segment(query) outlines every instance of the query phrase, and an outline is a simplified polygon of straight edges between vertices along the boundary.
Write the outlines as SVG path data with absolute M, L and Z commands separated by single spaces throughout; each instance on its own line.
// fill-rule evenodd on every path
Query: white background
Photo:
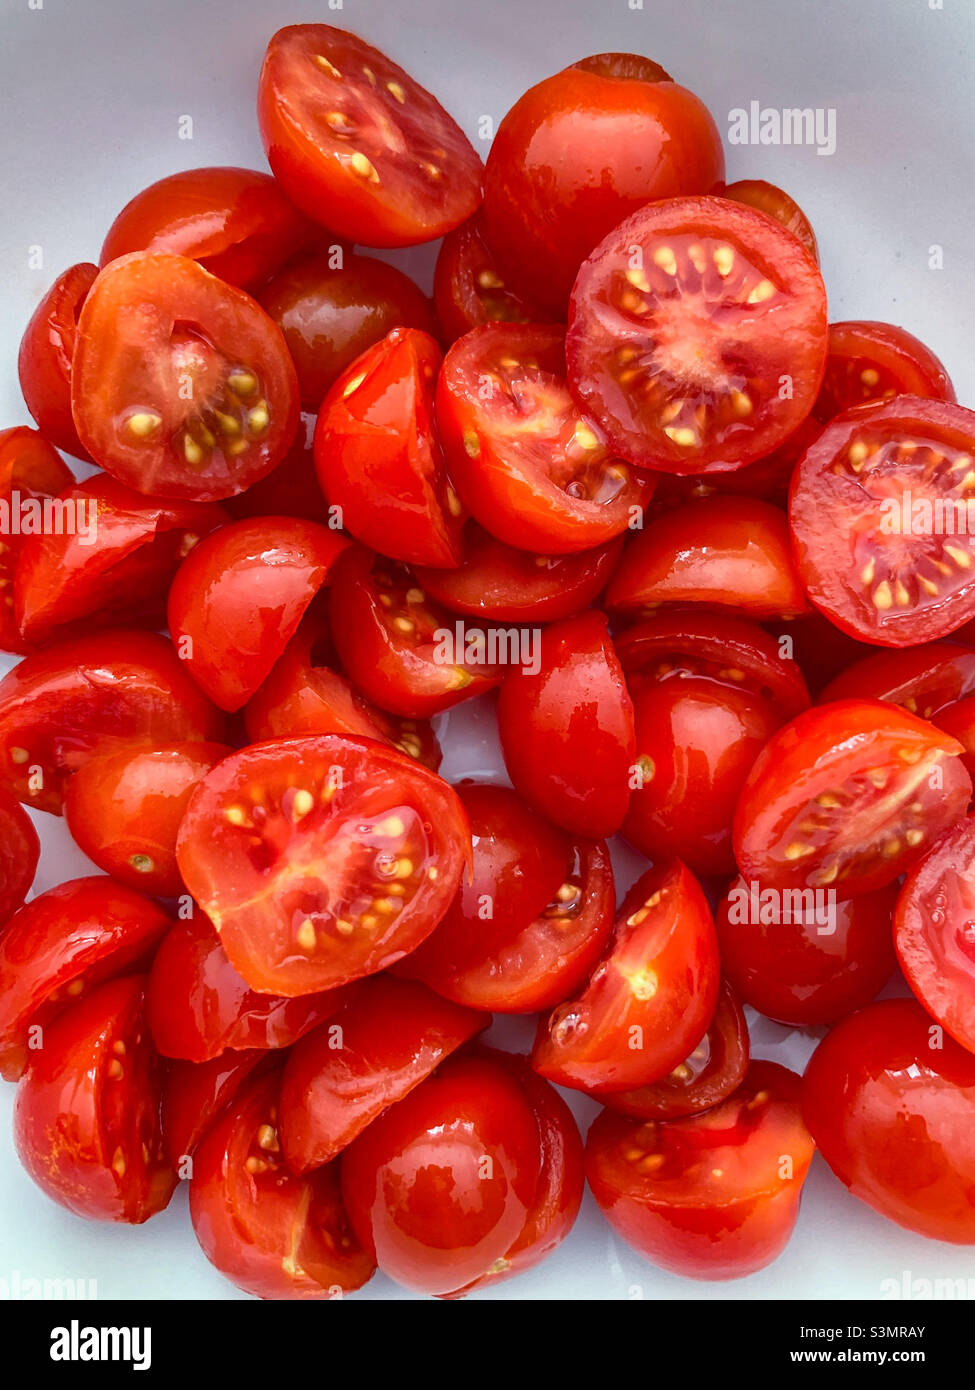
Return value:
M 526 87 L 585 54 L 616 49 L 647 53 L 706 100 L 725 134 L 728 112 L 756 100 L 770 107 L 836 107 L 839 149 L 826 159 L 810 148 L 730 148 L 728 178 L 763 177 L 788 189 L 816 226 L 833 318 L 884 318 L 910 328 L 944 358 L 963 403 L 975 405 L 973 226 L 975 222 L 975 9 L 970 0 L 945 0 L 943 9 L 915 0 L 646 0 L 642 11 L 616 0 L 347 0 L 342 11 L 293 0 L 44 0 L 38 11 L 25 0 L 0 0 L 0 427 L 29 422 L 16 384 L 16 354 L 21 329 L 52 279 L 71 262 L 95 259 L 114 213 L 142 186 L 179 168 L 226 163 L 265 168 L 255 117 L 256 81 L 265 42 L 282 24 L 318 20 L 347 26 L 383 48 L 437 94 L 475 141 L 480 116 L 499 118 Z M 911 1236 L 849 1197 L 818 1158 L 809 1177 L 795 1239 L 772 1268 L 734 1284 L 697 1284 L 661 1273 L 632 1253 L 611 1233 L 588 1197 L 576 1231 L 542 1268 L 479 1296 L 487 1298 L 721 1298 L 881 1297 L 886 1279 L 975 1277 L 975 1252 Z M 21 1172 L 8 1135 L 13 1088 L 0 1091 L 0 1282 L 15 1277 L 96 1279 L 100 1297 L 241 1298 L 206 1262 L 192 1237 L 181 1192 L 167 1211 L 139 1230 L 83 1223 L 47 1200 Z M 481 710 L 450 715 L 460 746 L 444 769 L 452 777 L 497 769 L 492 733 Z M 89 869 L 59 823 L 40 815 L 45 844 L 37 892 Z M 815 1039 L 759 1020 L 753 1031 L 754 1051 L 801 1067 Z M 428 286 L 433 255 L 425 248 L 396 257 Z M 388 1298 L 400 1292 L 380 1275 L 355 1298 Z M 527 1044 L 529 1029 L 509 1024 L 502 1036 L 513 1047 Z M 944 270 L 929 270 L 929 247 L 944 248 Z M 29 247 L 43 247 L 44 269 L 28 270 Z M 193 117 L 194 139 L 178 139 L 179 118 Z M 587 1122 L 595 1107 L 582 1101 L 577 1112 Z

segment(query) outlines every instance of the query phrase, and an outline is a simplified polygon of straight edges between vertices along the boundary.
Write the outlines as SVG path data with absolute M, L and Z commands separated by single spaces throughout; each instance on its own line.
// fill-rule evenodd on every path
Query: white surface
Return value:
M 706 99 L 724 133 L 729 110 L 757 100 L 764 106 L 837 108 L 838 150 L 822 158 L 812 148 L 740 147 L 729 150 L 729 178 L 762 177 L 786 187 L 804 207 L 817 230 L 833 319 L 859 317 L 894 320 L 918 334 L 945 360 L 963 403 L 975 404 L 973 223 L 975 10 L 969 0 L 944 0 L 943 11 L 918 0 L 646 0 L 642 11 L 611 0 L 348 0 L 341 11 L 293 0 L 41 0 L 0 1 L 0 185 L 4 193 L 0 248 L 0 427 L 28 421 L 16 383 L 16 350 L 23 325 L 54 276 L 73 261 L 96 260 L 104 233 L 117 210 L 142 186 L 178 168 L 227 163 L 264 167 L 254 111 L 256 78 L 265 42 L 277 26 L 314 19 L 346 25 L 380 46 L 433 89 L 475 140 L 479 116 L 499 117 L 528 85 L 587 53 L 617 49 L 645 52 Z M 975 1278 L 975 1251 L 922 1240 L 887 1222 L 849 1196 L 817 1158 L 809 1178 L 795 1239 L 771 1269 L 733 1284 L 697 1284 L 661 1273 L 625 1248 L 588 1199 L 572 1237 L 538 1270 L 479 1296 L 494 1299 L 672 1297 L 681 1299 L 880 1297 L 887 1278 Z M 204 1260 L 189 1229 L 182 1192 L 166 1212 L 139 1230 L 83 1223 L 47 1200 L 21 1172 L 8 1135 L 12 1087 L 0 1090 L 0 1278 L 96 1279 L 100 1298 L 241 1298 Z M 446 770 L 453 777 L 497 767 L 483 707 L 455 711 L 449 721 L 464 749 L 451 754 Z M 45 843 L 37 892 L 89 869 L 59 823 L 38 815 Z M 753 1031 L 753 1051 L 801 1067 L 814 1039 L 759 1020 Z M 432 252 L 421 250 L 388 257 L 428 280 Z M 379 1275 L 356 1298 L 390 1298 L 401 1292 Z M 525 1024 L 498 1029 L 508 1046 L 526 1046 L 532 1032 Z M 193 116 L 194 140 L 177 139 L 179 117 Z M 930 246 L 944 247 L 944 270 L 928 269 Z M 44 268 L 28 269 L 29 247 L 43 247 Z M 576 1110 L 586 1123 L 596 1107 L 582 1100 Z

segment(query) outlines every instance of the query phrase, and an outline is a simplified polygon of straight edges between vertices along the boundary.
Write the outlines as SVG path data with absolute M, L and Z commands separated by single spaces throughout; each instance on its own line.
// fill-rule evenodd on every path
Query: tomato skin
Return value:
M 71 403 L 71 384 L 72 360 L 81 308 L 97 276 L 98 268 L 90 263 L 81 263 L 70 268 L 59 277 L 35 310 L 21 341 L 18 359 L 19 381 L 27 408 L 47 441 L 78 459 L 88 459 L 88 454 L 81 442 L 73 419 Z
M 975 692 L 975 650 L 955 642 L 942 641 L 899 650 L 888 649 L 876 650 L 849 666 L 825 686 L 819 698 L 824 702 L 842 699 L 878 699 L 897 704 L 911 713 L 930 720 L 955 702 Z
M 820 1043 L 806 1069 L 803 1084 L 803 1116 L 825 1161 L 852 1194 L 892 1221 L 928 1237 L 957 1244 L 975 1244 L 975 1209 L 971 1197 L 975 1175 L 975 1057 L 941 1032 L 917 1002 L 906 999 L 877 1001 L 839 1023 Z
M 757 209 L 779 222 L 798 238 L 818 263 L 819 259 L 817 240 L 808 218 L 801 208 L 784 190 L 764 180 L 757 179 L 751 180 L 745 179 L 729 184 L 720 189 L 721 196 Z
M 591 1190 L 609 1223 L 633 1249 L 658 1266 L 686 1277 L 707 1280 L 738 1279 L 765 1267 L 781 1253 L 790 1238 L 798 1212 L 802 1187 L 815 1147 L 800 1117 L 800 1077 L 775 1063 L 755 1061 L 738 1091 L 711 1111 L 662 1124 L 641 1122 L 603 1110 L 590 1129 L 586 1147 L 586 1174 Z M 781 1157 L 792 1159 L 792 1177 L 781 1177 Z
M 88 1219 L 141 1224 L 168 1205 L 177 1181 L 164 1156 L 159 1118 L 162 1069 L 145 1031 L 143 977 L 130 976 L 108 982 L 46 1026 L 44 1047 L 37 1051 L 18 1087 L 14 1110 L 14 1139 L 20 1161 L 36 1184 L 55 1202 Z
M 176 1060 L 167 1067 L 161 1106 L 161 1120 L 165 1149 L 170 1162 L 182 1178 L 186 1158 L 192 1155 L 217 1116 L 227 1108 L 243 1085 L 256 1069 L 278 1065 L 274 1054 L 257 1048 L 243 1051 L 228 1051 L 204 1063 Z
M 438 321 L 446 342 L 451 343 L 474 328 L 492 322 L 539 322 L 545 320 L 541 309 L 509 288 L 501 277 L 495 257 L 486 240 L 483 215 L 480 211 L 444 237 L 436 263 L 434 277 L 434 299 Z
M 875 649 L 856 640 L 836 627 L 815 608 L 794 619 L 770 620 L 762 624 L 781 646 L 787 639 L 788 645 L 782 647 L 796 663 L 814 697 L 818 697 L 827 684 L 853 663 L 872 653 Z
M 327 525 L 334 520 L 318 485 L 312 445 L 315 423 L 314 415 L 303 413 L 294 442 L 283 460 L 271 473 L 235 496 L 224 500 L 223 508 L 235 521 L 272 516 L 286 516 Z
M 506 766 L 517 791 L 533 806 L 556 825 L 587 837 L 602 838 L 619 830 L 630 798 L 629 777 L 635 754 L 633 706 L 609 636 L 605 615 L 591 611 L 552 624 L 540 633 L 538 671 L 512 666 L 502 685 L 498 709 L 499 730 Z M 587 751 L 580 759 L 580 746 Z
M 932 717 L 937 727 L 957 740 L 964 747 L 963 763 L 975 783 L 975 696 L 971 696 L 948 706 Z
M 21 505 L 29 499 L 53 498 L 73 484 L 74 478 L 54 448 L 35 430 L 22 426 L 0 431 L 0 508 L 12 509 L 15 493 L 19 493 Z M 14 610 L 13 583 L 24 537 L 15 534 L 12 523 L 6 528 L 0 552 L 0 579 L 4 593 L 0 606 L 0 651 L 22 654 L 30 649 L 21 634 Z
M 871 401 L 885 400 L 895 395 L 911 395 L 952 402 L 956 399 L 954 389 L 943 364 L 923 343 L 905 330 L 894 325 L 872 321 L 846 321 L 829 325 L 829 351 L 823 384 L 814 408 L 815 417 L 825 423 L 854 406 Z
M 40 842 L 34 826 L 18 801 L 0 786 L 0 928 L 22 906 L 34 879 L 40 855 Z

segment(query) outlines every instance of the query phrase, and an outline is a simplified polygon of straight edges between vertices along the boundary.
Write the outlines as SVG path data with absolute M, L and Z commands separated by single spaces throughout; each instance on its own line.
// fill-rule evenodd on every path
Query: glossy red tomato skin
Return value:
M 224 719 L 189 678 L 169 641 L 160 635 L 133 630 L 115 629 L 60 643 L 26 658 L 0 682 L 0 779 L 24 804 L 60 815 L 66 779 L 92 756 L 113 752 L 124 746 L 149 742 L 163 744 L 186 741 L 220 742 L 225 732 Z
M 975 649 L 956 642 L 942 641 L 923 644 L 903 650 L 885 649 L 877 650 L 849 666 L 829 683 L 820 694 L 823 702 L 841 699 L 877 699 L 891 702 L 929 721 L 954 703 L 975 692 Z
M 707 1280 L 738 1279 L 765 1267 L 781 1253 L 790 1238 L 798 1212 L 802 1187 L 815 1147 L 800 1117 L 800 1077 L 775 1063 L 753 1061 L 742 1087 L 714 1110 L 662 1124 L 642 1122 L 603 1110 L 588 1134 L 585 1171 L 591 1189 L 610 1224 L 630 1246 L 653 1263 L 685 1277 Z M 782 1177 L 782 1159 L 791 1160 L 791 1176 Z
M 502 685 L 498 709 L 499 729 L 506 766 L 516 788 L 533 807 L 561 828 L 598 839 L 616 832 L 623 822 L 630 794 L 629 779 L 635 753 L 633 708 L 603 615 L 592 611 L 555 623 L 541 631 L 538 673 L 514 666 Z
M 361 542 L 405 563 L 452 567 L 460 563 L 461 505 L 449 482 L 434 416 L 434 384 L 442 356 L 433 338 L 419 330 L 397 327 L 358 357 L 342 372 L 320 406 L 314 445 L 318 481 L 329 505 L 338 509 L 344 527 Z
M 932 717 L 937 727 L 957 740 L 964 747 L 963 763 L 975 783 L 975 696 L 970 696 L 946 707 Z
M 721 196 L 757 209 L 779 222 L 795 235 L 818 262 L 819 258 L 816 237 L 808 218 L 799 205 L 782 189 L 764 180 L 756 179 L 752 180 L 744 179 L 714 190 L 720 192 Z
M 181 1178 L 189 1176 L 186 1159 L 191 1157 L 217 1116 L 228 1107 L 243 1085 L 256 1069 L 276 1067 L 278 1062 L 274 1053 L 258 1049 L 227 1051 L 205 1063 L 175 1060 L 167 1066 L 161 1105 L 161 1121 L 165 1149 L 170 1162 Z
M 87 459 L 88 455 L 78 436 L 71 409 L 71 380 L 72 360 L 81 309 L 99 269 L 90 263 L 81 263 L 70 268 L 57 279 L 34 312 L 20 345 L 18 360 L 19 382 L 27 407 L 45 438 L 58 448 L 79 459 Z
M 482 212 L 476 214 L 444 237 L 436 263 L 434 277 L 434 301 L 439 324 L 446 342 L 451 343 L 474 328 L 490 322 L 541 322 L 546 318 L 540 308 L 508 287 L 500 274 L 496 259 L 487 242 Z
M 321 237 L 321 231 L 308 222 L 288 201 L 271 176 L 244 168 L 226 166 L 186 170 L 162 178 L 136 194 L 118 214 L 107 233 L 100 256 L 100 267 L 126 254 L 143 251 L 165 252 L 187 256 L 227 283 L 249 291 L 263 284 L 302 249 Z
M 576 64 L 542 81 L 523 95 L 501 121 L 486 164 L 484 214 L 489 237 L 508 279 L 540 300 L 556 318 L 563 318 L 568 297 L 581 262 L 613 227 L 648 201 L 708 192 L 725 174 L 721 140 L 709 112 L 697 97 L 662 74 L 663 80 L 641 80 L 641 76 Z
M 169 594 L 168 626 L 178 650 L 185 650 L 185 666 L 201 689 L 221 708 L 231 712 L 242 708 L 263 682 L 297 630 L 304 613 L 325 582 L 333 564 L 349 543 L 336 532 L 312 522 L 280 517 L 234 522 L 220 529 L 193 550 L 177 572 Z
M 925 345 L 905 330 L 894 325 L 872 321 L 846 321 L 829 325 L 829 351 L 823 385 L 814 408 L 815 416 L 825 423 L 854 406 L 899 395 L 911 395 L 952 402 L 956 399 L 954 389 L 943 364 Z
M 535 1196 L 541 1157 L 536 1118 L 522 1088 L 505 1067 L 481 1058 L 449 1059 L 438 1072 L 372 1123 L 343 1153 L 341 1164 L 342 1192 L 352 1225 L 363 1247 L 374 1255 L 383 1272 L 409 1289 L 432 1294 L 453 1293 L 489 1271 L 508 1251 L 523 1230 Z
M 399 1102 L 437 1068 L 443 1060 L 489 1024 L 484 1016 L 444 1000 L 420 984 L 380 975 L 360 983 L 332 1023 L 314 1029 L 289 1052 L 282 1079 L 280 1136 L 286 1160 L 293 1172 L 304 1173 L 332 1160 L 389 1106 Z
M 89 994 L 94 984 L 143 966 L 172 922 L 154 901 L 105 876 L 73 879 L 39 895 L 8 920 L 0 937 L 0 1076 L 16 1081 L 35 1054 L 29 1030 L 36 1025 L 44 1028 L 64 1010 Z
M 0 788 L 0 928 L 22 906 L 34 879 L 40 854 L 40 843 L 36 830 L 20 803 L 4 789 Z
M 42 506 L 44 499 L 53 498 L 72 485 L 75 479 L 54 448 L 35 430 L 21 426 L 0 431 L 0 500 L 11 507 L 15 493 L 19 494 L 21 509 L 36 502 Z M 3 539 L 3 549 L 0 553 L 0 578 L 4 592 L 0 605 L 0 651 L 22 654 L 30 649 L 21 634 L 14 609 L 13 587 L 17 565 L 24 537 L 14 534 L 11 525 Z
M 717 1005 L 719 986 L 718 946 L 711 914 L 699 884 L 681 863 L 674 861 L 648 870 L 635 883 L 620 905 L 614 930 L 601 960 L 582 989 L 540 1021 L 532 1055 L 533 1068 L 551 1082 L 594 1093 L 629 1091 L 661 1080 L 685 1059 L 707 1031 Z
M 214 1122 L 195 1151 L 188 1203 L 194 1231 L 206 1258 L 237 1287 L 262 1299 L 336 1299 L 368 1282 L 376 1267 L 353 1235 L 342 1203 L 335 1166 L 329 1166 L 303 1178 L 291 1174 L 284 1165 L 276 1130 L 280 1079 L 276 1071 L 250 1077 Z
M 44 1042 L 19 1085 L 14 1108 L 14 1137 L 18 1155 L 27 1172 L 49 1197 L 77 1215 L 96 1220 L 141 1224 L 167 1206 L 177 1182 L 164 1154 L 159 1120 L 162 1068 L 146 1033 L 144 1018 L 144 977 L 129 976 L 108 982 L 46 1026 Z
M 897 895 L 896 884 L 832 903 L 823 894 L 817 902 L 814 894 L 806 894 L 812 910 L 803 911 L 801 893 L 795 913 L 787 909 L 781 891 L 763 900 L 761 884 L 751 885 L 739 876 L 719 904 L 715 916 L 724 973 L 742 1001 L 787 1027 L 810 1027 L 832 1024 L 873 1000 L 895 972 L 896 964 L 891 936 L 892 914 Z
M 875 1002 L 839 1023 L 822 1041 L 807 1066 L 803 1084 L 803 1116 L 824 1159 L 852 1194 L 892 1221 L 932 1239 L 975 1245 L 975 1211 L 971 1197 L 975 1171 L 975 1058 L 942 1032 L 915 1000 L 893 999 Z
M 480 159 L 458 126 L 429 92 L 378 50 L 348 31 L 317 23 L 280 28 L 269 43 L 259 81 L 258 114 L 264 147 L 274 175 L 290 198 L 311 217 L 358 244 L 380 247 L 408 246 L 436 239 L 469 217 L 480 201 L 482 174 Z M 346 117 L 363 114 L 359 130 L 330 126 L 325 114 L 343 106 Z M 399 128 L 399 154 L 388 133 L 390 124 Z

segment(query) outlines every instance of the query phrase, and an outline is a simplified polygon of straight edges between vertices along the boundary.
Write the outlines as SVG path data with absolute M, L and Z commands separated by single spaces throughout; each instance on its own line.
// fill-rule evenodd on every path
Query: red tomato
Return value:
M 64 814 L 69 831 L 84 853 L 103 871 L 132 886 L 163 897 L 176 897 L 184 890 L 176 861 L 176 842 L 179 826 L 191 792 L 199 780 L 232 749 L 223 744 L 183 742 L 161 747 L 138 745 L 91 758 L 66 782 Z
M 236 1286 L 263 1299 L 330 1299 L 360 1287 L 371 1278 L 376 1266 L 353 1235 L 342 1202 L 336 1168 L 330 1165 L 302 1178 L 290 1173 L 284 1163 L 277 1132 L 279 1077 L 274 1073 L 249 1079 L 215 1121 L 195 1151 L 189 1201 L 194 1232 L 207 1259 Z
M 800 1077 L 776 1063 L 753 1061 L 742 1087 L 718 1106 L 702 1114 L 667 1122 L 642 1122 L 603 1110 L 590 1130 L 586 1148 L 586 1175 L 596 1200 L 612 1226 L 630 1246 L 653 1263 L 685 1277 L 709 1280 L 741 1278 L 767 1266 L 781 1253 L 792 1234 L 814 1145 L 799 1112 Z
M 80 317 L 71 378 L 73 418 L 82 442 L 99 465 L 137 492 L 206 502 L 232 496 L 270 473 L 286 455 L 298 425 L 298 380 L 280 330 L 253 300 L 186 257 L 146 252 L 123 257 L 102 269 L 89 294 Z
M 975 696 L 971 696 L 945 708 L 932 718 L 936 726 L 956 739 L 964 747 L 963 761 L 971 777 L 975 780 Z
M 818 263 L 819 258 L 817 241 L 812 227 L 806 215 L 795 201 L 779 187 L 763 180 L 741 180 L 715 190 L 723 197 L 759 210 L 783 225 L 798 238 Z
M 889 400 L 900 394 L 954 402 L 954 389 L 944 366 L 922 342 L 902 328 L 882 322 L 848 321 L 829 325 L 829 348 L 823 385 L 814 409 L 815 415 L 825 423 L 854 406 L 873 401 Z
M 13 916 L 0 934 L 0 1073 L 6 1080 L 17 1080 L 35 1051 L 47 1046 L 46 1027 L 61 1012 L 91 990 L 92 986 L 145 963 L 172 921 L 151 899 L 104 876 L 73 879 L 38 896 Z
M 295 440 L 284 459 L 271 473 L 233 498 L 225 499 L 223 507 L 234 520 L 279 516 L 293 517 L 326 525 L 335 521 L 318 485 L 312 443 L 316 421 L 314 416 L 303 412 Z
M 718 947 L 710 910 L 698 883 L 681 863 L 674 861 L 644 873 L 623 900 L 608 947 L 583 990 L 540 1021 L 531 1061 L 536 1070 L 552 1082 L 597 1093 L 627 1091 L 662 1080 L 689 1055 L 705 1034 L 715 1013 L 719 987 Z
M 566 346 L 569 382 L 577 402 L 601 423 L 610 449 L 637 465 L 683 474 L 732 469 L 766 455 L 786 440 L 810 413 L 821 383 L 826 354 L 827 327 L 825 289 L 815 260 L 790 232 L 761 212 L 720 198 L 686 198 L 652 203 L 611 232 L 584 263 L 573 292 Z
M 895 999 L 876 1002 L 843 1021 L 822 1041 L 808 1064 L 803 1083 L 803 1116 L 828 1166 L 854 1195 L 891 1220 L 932 1239 L 975 1245 L 975 1057 L 945 1036 L 915 1000 Z
M 484 212 L 490 241 L 512 283 L 538 298 L 557 316 L 564 317 L 566 302 L 580 264 L 602 238 L 624 218 L 652 200 L 707 192 L 725 174 L 720 135 L 706 107 L 693 93 L 675 83 L 661 67 L 640 55 L 600 54 L 582 60 L 534 86 L 518 100 L 500 124 L 486 163 Z
M 487 1273 L 505 1256 L 523 1231 L 535 1197 L 541 1165 L 538 1125 L 527 1095 L 507 1067 L 486 1058 L 449 1059 L 438 1072 L 375 1120 L 344 1152 L 341 1163 L 342 1193 L 356 1236 L 389 1277 L 408 1288 L 434 1295 L 455 1292 Z
M 564 330 L 555 326 L 491 324 L 472 331 L 453 345 L 446 356 L 437 388 L 437 413 L 450 473 L 467 507 L 486 530 L 512 546 L 544 554 L 571 553 L 601 545 L 625 531 L 650 500 L 654 479 L 632 473 L 606 446 L 598 426 L 578 413 L 565 382 Z
M 258 111 L 264 147 L 273 172 L 288 196 L 310 216 L 354 241 L 373 246 L 404 246 L 434 240 L 472 215 L 481 197 L 482 163 L 465 135 L 435 98 L 389 58 L 351 32 L 318 23 L 283 27 L 270 40 L 260 77 Z
M 846 700 L 808 710 L 776 733 L 757 759 L 745 783 L 734 818 L 735 853 L 742 876 L 767 888 L 831 888 L 841 897 L 852 897 L 889 884 L 924 854 L 940 833 L 963 814 L 973 791 L 960 757 L 961 745 L 931 725 L 894 706 L 877 701 Z
M 88 262 L 71 267 L 58 278 L 36 309 L 21 340 L 18 361 L 19 382 L 27 407 L 47 441 L 77 458 L 86 459 L 88 455 L 78 436 L 72 414 L 71 399 L 72 361 L 82 307 L 98 273 L 98 268 Z
M 695 499 L 727 494 L 757 498 L 786 509 L 791 480 L 797 464 L 822 430 L 821 423 L 809 417 L 784 442 L 770 453 L 733 471 L 711 471 L 698 475 L 660 474 L 653 501 L 654 511 Z
M 891 937 L 892 914 L 897 892 L 895 884 L 837 902 L 822 890 L 805 889 L 765 890 L 761 884 L 738 877 L 720 903 L 715 917 L 724 972 L 742 1001 L 785 1026 L 802 1027 L 830 1024 L 870 1002 L 889 980 L 897 967 Z
M 67 778 L 90 758 L 136 744 L 164 745 L 184 741 L 219 742 L 225 731 L 223 718 L 188 677 L 169 640 L 156 634 L 117 629 L 67 641 L 27 657 L 0 681 L 0 779 L 21 801 L 38 809 L 60 814 Z
M 276 181 L 267 174 L 238 167 L 210 167 L 181 171 L 158 180 L 131 199 L 112 223 L 101 251 L 100 266 L 129 253 L 144 251 L 172 253 L 194 259 L 219 279 L 248 291 L 262 284 L 298 252 L 322 236 L 320 229 L 310 224 L 287 200 Z
M 541 309 L 509 288 L 500 274 L 494 254 L 487 243 L 482 213 L 478 213 L 444 237 L 436 262 L 434 278 L 434 301 L 440 326 L 447 341 L 452 342 L 473 328 L 499 321 L 521 323 L 543 321 L 545 316 Z
M 0 787 L 0 928 L 22 906 L 34 879 L 40 854 L 40 845 L 36 830 L 23 808 L 7 791 Z
M 297 371 L 302 404 L 316 412 L 327 391 L 354 360 L 398 325 L 437 335 L 429 299 L 401 270 L 375 258 L 335 252 L 300 260 L 280 271 L 261 293 L 258 300 L 283 333 Z
M 394 328 L 383 340 L 367 350 L 342 373 L 322 403 L 315 434 L 315 457 L 319 483 L 328 502 L 338 510 L 343 526 L 360 541 L 406 563 L 453 567 L 460 563 L 461 504 L 448 479 L 434 418 L 434 383 L 441 360 L 440 349 L 430 336 L 415 329 Z
M 804 676 L 810 691 L 816 696 L 835 677 L 853 662 L 874 652 L 875 648 L 859 642 L 840 630 L 814 608 L 795 619 L 782 619 L 765 623 L 766 630 L 774 636 L 784 657 L 795 661 Z
M 227 519 L 221 508 L 212 504 L 162 501 L 145 497 L 103 473 L 67 488 L 58 500 L 67 525 L 60 532 L 48 530 L 25 537 L 20 546 L 14 585 L 15 616 L 26 642 L 45 642 L 84 619 L 106 623 L 126 621 L 154 626 L 163 620 L 165 594 L 177 566 L 201 538 Z
M 602 952 L 612 927 L 615 903 L 612 867 L 605 843 L 575 840 L 545 824 L 515 793 L 504 787 L 462 784 L 456 789 L 470 819 L 473 847 L 473 876 L 464 881 L 438 929 L 396 969 L 400 973 L 425 982 L 445 997 L 474 1008 L 505 1013 L 525 1013 L 551 1008 L 583 983 Z
M 349 543 L 338 534 L 315 523 L 280 517 L 240 521 L 225 526 L 196 547 L 177 572 L 169 594 L 168 627 L 193 679 L 219 707 L 231 712 L 241 708 L 259 688 L 297 630 L 306 609 L 326 581 L 333 563 Z
M 162 1096 L 161 1119 L 165 1149 L 170 1162 L 181 1177 L 190 1176 L 185 1160 L 192 1155 L 217 1116 L 231 1103 L 243 1084 L 256 1068 L 276 1066 L 278 1061 L 274 1053 L 258 1049 L 227 1052 L 205 1063 L 174 1060 L 168 1067 Z
M 43 525 L 43 501 L 54 497 L 73 484 L 74 478 L 53 447 L 35 431 L 27 427 L 20 426 L 0 432 L 0 518 L 7 514 L 0 547 L 0 590 L 4 591 L 0 605 L 0 650 L 22 654 L 26 649 L 14 612 L 13 584 L 17 561 L 24 542 L 17 529 L 18 522 L 23 529 L 29 512 L 32 531 L 36 528 L 34 513 L 39 512 L 39 521 Z
M 536 810 L 566 830 L 590 837 L 605 837 L 619 830 L 630 798 L 630 777 L 635 754 L 633 707 L 602 613 L 589 611 L 553 624 L 539 632 L 536 668 L 512 666 L 502 686 L 498 709 L 499 731 L 507 770 L 517 790 Z
M 358 986 L 334 1021 L 309 1033 L 288 1055 L 282 1082 L 280 1136 L 286 1159 L 293 1172 L 304 1173 L 330 1161 L 389 1106 L 401 1100 L 435 1070 L 447 1056 L 488 1025 L 488 1018 L 448 1002 L 418 984 L 377 975 Z
M 975 649 L 952 642 L 936 642 L 900 650 L 878 650 L 851 665 L 824 688 L 821 695 L 822 702 L 846 698 L 886 700 L 929 720 L 955 702 L 975 691 Z
M 30 1176 L 50 1198 L 77 1215 L 92 1219 L 140 1224 L 167 1206 L 177 1181 L 164 1155 L 159 1117 L 162 1071 L 144 1023 L 144 979 L 136 975 L 104 983 L 86 999 L 70 1008 L 45 1028 L 44 1047 L 37 1051 L 17 1090 L 14 1112 L 14 1136 L 18 1157 Z
M 975 615 L 975 585 L 971 572 L 975 557 L 967 527 L 970 494 L 975 486 L 975 412 L 947 403 L 903 395 L 887 403 L 859 407 L 835 419 L 810 448 L 794 473 L 790 503 L 790 519 L 799 573 L 811 599 L 839 628 L 862 640 L 889 647 L 904 647 L 950 634 Z
M 186 886 L 216 927 L 230 961 L 254 990 L 292 995 L 318 992 L 383 969 L 417 946 L 437 926 L 453 896 L 471 852 L 465 812 L 453 790 L 437 776 L 396 751 L 364 739 L 323 735 L 258 744 L 224 760 L 195 788 L 179 834 L 178 860 Z

